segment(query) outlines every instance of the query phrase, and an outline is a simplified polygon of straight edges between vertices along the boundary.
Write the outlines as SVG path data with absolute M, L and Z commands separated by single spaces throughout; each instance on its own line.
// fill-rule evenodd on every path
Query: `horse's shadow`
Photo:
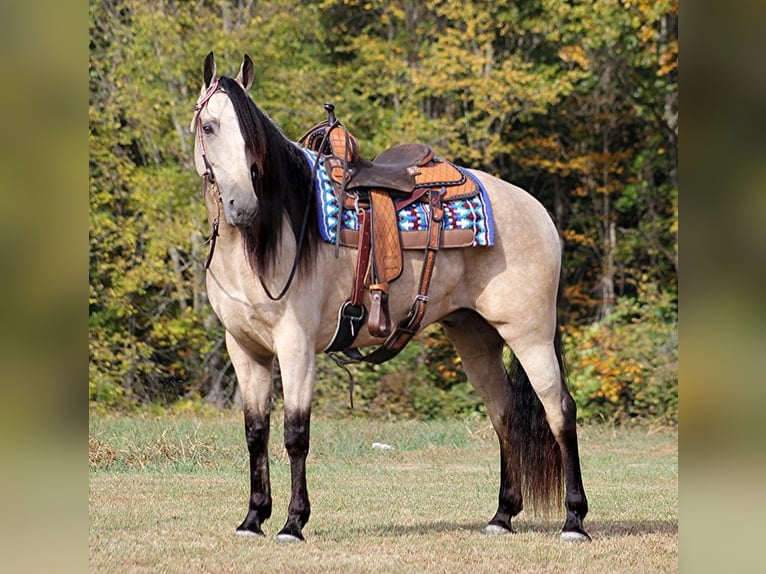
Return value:
M 678 521 L 664 520 L 649 521 L 613 520 L 594 520 L 586 522 L 586 528 L 593 539 L 598 539 L 653 534 L 678 534 Z M 364 533 L 382 537 L 404 537 L 427 534 L 464 532 L 469 533 L 480 533 L 486 524 L 482 522 L 470 523 L 459 523 L 451 521 L 425 521 L 407 525 L 385 524 L 364 528 Z M 547 534 L 557 538 L 560 530 L 560 525 L 547 522 L 529 521 L 514 525 L 515 532 L 521 534 L 528 532 Z
M 585 526 L 590 535 L 594 538 L 606 538 L 653 534 L 678 534 L 678 521 L 665 520 L 586 520 Z M 554 531 L 558 535 L 559 524 L 537 522 L 521 523 L 515 527 L 518 532 L 531 532 L 542 533 Z

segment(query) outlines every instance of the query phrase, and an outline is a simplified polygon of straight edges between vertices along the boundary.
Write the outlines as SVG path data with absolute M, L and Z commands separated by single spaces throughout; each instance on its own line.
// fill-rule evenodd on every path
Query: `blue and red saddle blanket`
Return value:
M 492 246 L 494 242 L 494 223 L 489 199 L 482 183 L 466 169 L 457 168 L 478 185 L 480 192 L 471 198 L 451 201 L 444 204 L 444 233 L 448 234 L 452 230 L 464 230 L 461 234 L 466 235 L 465 230 L 473 230 L 473 237 L 463 246 Z M 359 231 L 359 223 L 356 212 L 353 208 L 341 209 L 333 187 L 324 165 L 324 157 L 310 150 L 302 148 L 312 168 L 315 162 L 320 161 L 316 171 L 315 184 L 318 212 L 318 223 L 322 239 L 329 243 L 335 243 L 339 219 L 343 230 Z M 430 217 L 429 203 L 416 201 L 398 211 L 398 225 L 402 233 L 421 231 L 427 230 Z

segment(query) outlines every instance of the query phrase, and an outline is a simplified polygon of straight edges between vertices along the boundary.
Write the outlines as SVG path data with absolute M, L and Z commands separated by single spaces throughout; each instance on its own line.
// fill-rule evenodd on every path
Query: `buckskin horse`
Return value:
M 565 384 L 557 309 L 562 248 L 557 230 L 546 209 L 523 189 L 481 171 L 460 168 L 434 157 L 429 147 L 417 144 L 393 147 L 370 162 L 359 157 L 353 138 L 338 122 L 330 105 L 328 120 L 312 131 L 307 146 L 291 141 L 248 95 L 255 75 L 252 60 L 245 54 L 236 78 L 218 76 L 212 51 L 203 64 L 203 83 L 190 128 L 195 135 L 194 162 L 202 181 L 208 217 L 213 229 L 205 276 L 209 301 L 225 329 L 225 341 L 242 393 L 251 490 L 246 518 L 236 529 L 236 535 L 263 536 L 262 524 L 272 515 L 268 452 L 272 395 L 272 361 L 279 358 L 284 396 L 284 442 L 291 466 L 291 494 L 286 521 L 276 539 L 300 542 L 311 511 L 306 476 L 316 352 L 344 351 L 347 360 L 380 362 L 393 356 L 424 326 L 439 322 L 459 354 L 466 374 L 485 404 L 500 445 L 500 481 L 497 511 L 483 530 L 487 534 L 513 533 L 511 521 L 526 501 L 532 508 L 561 508 L 562 498 L 567 515 L 560 536 L 563 541 L 590 541 L 582 522 L 588 510 L 579 461 L 575 403 Z M 487 245 L 468 247 L 445 227 L 449 214 L 446 196 L 476 197 L 479 190 L 486 201 L 487 223 L 495 229 Z M 336 235 L 329 242 L 321 233 L 318 192 L 321 181 L 332 183 L 330 194 L 341 204 L 351 203 L 357 230 L 341 229 L 341 214 L 329 222 Z M 406 233 L 390 232 L 390 214 L 407 203 L 417 205 L 426 221 L 418 240 L 401 239 Z M 510 366 L 503 361 L 505 345 L 513 352 Z M 366 356 L 359 349 L 378 347 Z

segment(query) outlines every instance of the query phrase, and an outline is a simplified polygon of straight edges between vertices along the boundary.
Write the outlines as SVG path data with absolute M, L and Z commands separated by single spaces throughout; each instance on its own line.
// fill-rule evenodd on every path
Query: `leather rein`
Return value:
M 206 241 L 210 243 L 210 249 L 204 264 L 204 269 L 208 269 L 212 259 L 216 244 L 216 240 L 219 235 L 220 208 L 222 200 L 214 175 L 212 167 L 207 157 L 206 150 L 204 143 L 201 112 L 215 93 L 219 92 L 219 78 L 216 78 L 207 90 L 197 101 L 194 108 L 196 129 L 200 147 L 200 153 L 206 170 L 201 176 L 204 187 L 210 187 L 217 204 L 218 212 L 212 223 L 211 237 Z M 267 296 L 274 302 L 284 297 L 292 283 L 298 266 L 307 228 L 311 203 L 311 197 L 309 197 L 304 211 L 299 235 L 296 245 L 296 252 L 287 281 L 283 287 L 277 295 L 273 295 L 266 285 L 259 269 L 257 275 L 260 283 Z M 313 162 L 310 180 L 309 193 L 313 193 L 313 187 L 319 166 L 319 160 Z M 321 143 L 320 150 L 324 144 L 330 131 L 340 123 L 336 120 L 335 124 L 331 126 L 325 134 Z

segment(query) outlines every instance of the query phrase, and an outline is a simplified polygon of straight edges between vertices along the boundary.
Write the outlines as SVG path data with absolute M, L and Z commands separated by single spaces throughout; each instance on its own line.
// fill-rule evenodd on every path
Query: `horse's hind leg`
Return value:
M 238 379 L 243 401 L 246 439 L 249 455 L 250 481 L 250 497 L 247 516 L 234 533 L 243 536 L 263 536 L 262 524 L 270 517 L 272 510 L 268 456 L 268 443 L 269 437 L 271 404 L 273 388 L 271 367 L 272 361 L 270 357 L 254 357 L 242 348 L 227 331 L 226 336 L 227 348 Z
M 557 324 L 553 342 L 532 342 L 524 338 L 511 341 L 511 346 L 515 353 L 515 358 L 520 364 L 516 370 L 513 381 L 518 389 L 528 388 L 529 383 L 543 406 L 546 418 L 560 450 L 565 484 L 565 496 L 566 520 L 561 535 L 563 541 L 589 541 L 590 537 L 583 527 L 583 521 L 588 511 L 588 505 L 582 481 L 576 429 L 576 405 L 564 382 L 561 343 Z
M 507 397 L 508 379 L 502 356 L 505 343 L 496 330 L 474 311 L 460 310 L 448 316 L 441 321 L 449 338 L 455 346 L 461 358 L 464 369 L 469 380 L 485 402 L 488 410 L 489 417 L 498 437 L 500 446 L 500 485 L 497 511 L 484 530 L 487 534 L 512 532 L 511 519 L 522 510 L 522 497 L 520 485 L 513 477 L 517 474 L 509 472 L 511 457 L 508 428 Z

